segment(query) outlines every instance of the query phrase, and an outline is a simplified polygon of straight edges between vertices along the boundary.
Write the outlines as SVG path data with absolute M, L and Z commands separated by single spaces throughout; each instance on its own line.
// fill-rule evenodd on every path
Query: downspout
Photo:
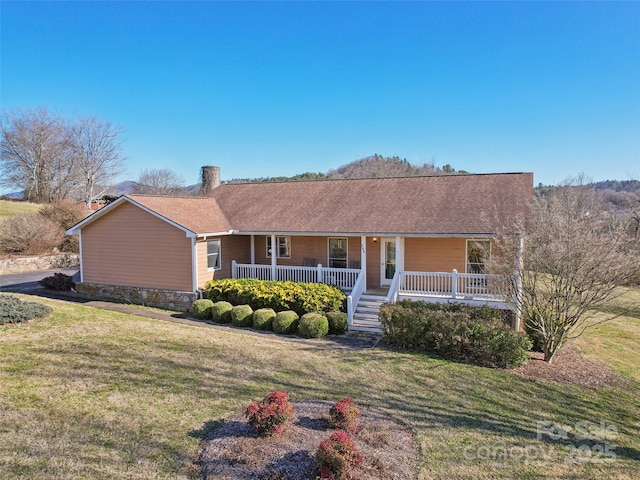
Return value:
M 83 259 L 82 238 L 82 230 L 80 229 L 78 234 L 79 240 L 79 255 L 80 275 L 80 283 L 84 283 L 83 264 Z
M 198 269 L 197 246 L 197 241 L 196 237 L 192 237 L 192 279 L 192 292 L 197 293 L 199 292 L 198 285 Z M 202 298 L 201 296 L 198 298 Z

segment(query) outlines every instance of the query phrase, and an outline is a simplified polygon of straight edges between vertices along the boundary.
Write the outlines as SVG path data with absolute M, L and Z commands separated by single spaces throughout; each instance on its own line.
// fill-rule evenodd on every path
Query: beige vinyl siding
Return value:
M 198 240 L 197 245 L 198 273 L 198 287 L 202 288 L 208 280 L 230 278 L 231 276 L 231 264 L 234 259 L 239 263 L 250 263 L 250 236 L 222 236 L 210 238 L 220 238 L 221 242 L 221 268 L 218 270 L 208 270 L 207 265 L 207 244 L 206 240 Z
M 455 268 L 460 273 L 464 273 L 466 266 L 466 239 L 462 238 L 417 238 L 407 237 L 405 240 L 405 271 L 412 271 L 437 272 L 450 272 Z
M 291 236 L 291 258 L 278 258 L 276 264 L 286 266 L 302 266 L 305 258 L 310 258 L 315 260 L 314 265 L 321 264 L 324 266 L 328 265 L 328 237 L 322 236 Z M 256 264 L 271 264 L 271 258 L 266 256 L 266 236 L 255 236 L 255 260 Z M 348 237 L 348 262 L 347 266 L 350 267 L 352 261 L 360 261 L 360 237 Z
M 191 239 L 186 237 L 185 232 L 127 202 L 122 203 L 108 214 L 85 226 L 82 231 L 83 281 L 87 283 L 141 287 L 183 291 L 192 291 Z
M 366 279 L 367 287 L 374 288 L 380 286 L 380 237 L 367 237 L 366 250 L 367 254 Z M 373 238 L 377 238 L 377 242 L 373 242 Z

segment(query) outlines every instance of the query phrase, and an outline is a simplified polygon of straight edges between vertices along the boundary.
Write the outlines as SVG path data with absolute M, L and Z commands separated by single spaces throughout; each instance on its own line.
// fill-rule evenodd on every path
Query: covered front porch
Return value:
M 321 263 L 314 266 L 294 266 L 242 264 L 232 261 L 232 278 L 253 278 L 267 280 L 326 283 L 340 287 L 347 295 L 347 311 L 350 330 L 382 332 L 378 317 L 379 309 L 382 304 L 407 299 L 432 302 L 455 302 L 479 306 L 488 305 L 501 309 L 511 309 L 513 304 L 510 297 L 516 290 L 516 277 L 498 275 L 459 273 L 454 269 L 450 272 L 422 272 L 395 270 L 388 285 L 375 285 L 367 288 L 366 279 L 366 270 L 362 268 L 336 268 L 324 267 Z
M 347 310 L 350 328 L 364 330 L 381 330 L 378 318 L 379 307 L 384 303 L 407 299 L 435 302 L 456 302 L 474 305 L 488 305 L 507 310 L 512 308 L 514 296 L 518 290 L 518 276 L 482 274 L 484 267 L 478 244 L 489 243 L 489 238 L 471 239 L 467 237 L 347 236 L 330 236 L 320 237 L 272 235 L 252 236 L 250 240 L 251 250 L 250 263 L 231 262 L 231 277 L 302 282 L 315 282 L 336 285 L 347 294 Z M 517 317 L 514 328 L 519 328 Z M 515 252 L 516 264 L 519 252 Z M 265 244 L 264 252 L 259 246 Z

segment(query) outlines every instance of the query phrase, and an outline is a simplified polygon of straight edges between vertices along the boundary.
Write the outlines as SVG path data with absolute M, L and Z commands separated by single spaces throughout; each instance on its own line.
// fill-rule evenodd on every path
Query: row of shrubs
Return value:
M 380 320 L 389 343 L 408 350 L 432 354 L 486 366 L 505 368 L 512 368 L 527 362 L 529 357 L 527 352 L 532 346 L 531 341 L 526 334 L 513 331 L 504 321 L 500 310 L 486 306 L 480 308 L 456 303 L 444 304 L 421 302 L 413 302 L 408 300 L 392 304 L 386 304 L 381 307 Z
M 270 308 L 276 311 L 291 310 L 301 316 L 307 313 L 320 312 L 344 311 L 344 307 L 346 296 L 338 287 L 320 283 L 311 283 L 249 279 L 224 279 L 209 281 L 205 286 L 203 297 L 214 302 L 225 301 L 235 305 L 248 305 L 255 310 L 263 308 Z
M 359 410 L 351 398 L 346 397 L 334 404 L 329 411 L 329 419 L 332 426 L 337 430 L 327 439 L 321 442 L 316 452 L 316 463 L 320 473 L 320 479 L 327 480 L 345 480 L 353 478 L 353 468 L 361 465 L 364 458 L 357 448 L 354 441 L 350 438 L 349 433 L 354 433 L 358 430 L 357 418 L 360 414 Z M 287 393 L 283 391 L 278 391 L 267 394 L 260 402 L 253 402 L 246 408 L 245 413 L 249 424 L 255 428 L 260 436 L 266 437 L 282 433 L 287 423 L 293 414 L 293 406 L 289 401 Z
M 342 312 L 305 313 L 301 317 L 295 311 L 287 310 L 277 312 L 271 308 L 260 308 L 254 311 L 250 305 L 240 305 L 234 306 L 230 303 L 225 301 L 214 302 L 208 299 L 195 300 L 192 306 L 192 312 L 195 318 L 203 320 L 211 320 L 217 323 L 229 323 L 239 327 L 250 327 L 261 330 L 267 330 L 282 334 L 297 334 L 306 338 L 321 338 L 328 334 L 344 334 L 348 328 L 347 314 Z
M 24 301 L 12 295 L 0 294 L 0 325 L 26 322 L 33 319 L 45 317 L 53 311 L 50 307 L 36 302 Z

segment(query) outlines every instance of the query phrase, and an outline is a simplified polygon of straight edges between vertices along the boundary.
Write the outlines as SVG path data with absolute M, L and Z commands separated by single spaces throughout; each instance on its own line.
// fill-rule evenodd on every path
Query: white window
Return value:
M 490 240 L 467 240 L 467 268 L 466 266 L 467 273 L 471 273 L 478 274 L 485 273 L 485 266 L 486 262 L 490 257 Z
M 346 237 L 330 237 L 328 240 L 328 266 L 331 268 L 347 268 L 347 262 L 348 240 Z
M 207 266 L 208 270 L 217 270 L 221 268 L 221 239 L 213 239 L 207 241 Z
M 278 249 L 277 254 L 277 258 L 291 258 L 291 238 L 287 236 L 277 236 L 276 241 Z M 271 258 L 272 247 L 271 244 L 271 236 L 267 236 L 266 241 L 266 254 L 267 258 Z

